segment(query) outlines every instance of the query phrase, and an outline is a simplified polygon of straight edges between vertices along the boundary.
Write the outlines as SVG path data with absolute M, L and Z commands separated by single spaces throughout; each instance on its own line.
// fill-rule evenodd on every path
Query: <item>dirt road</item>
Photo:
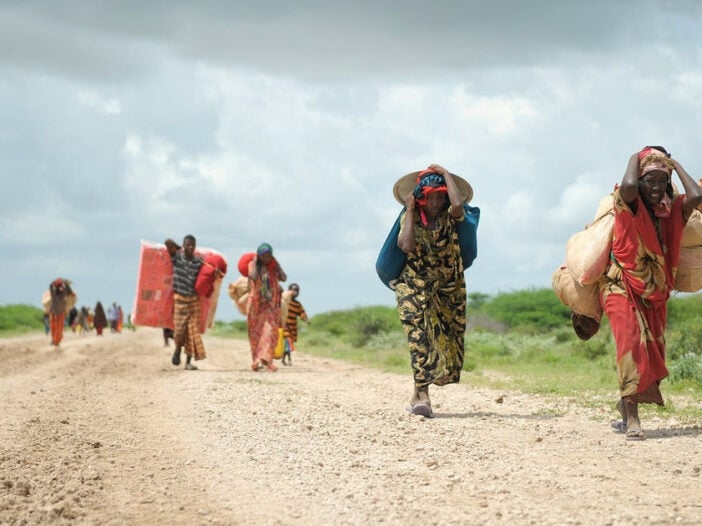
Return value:
M 646 417 L 647 440 L 632 444 L 610 430 L 611 404 L 603 401 L 600 408 L 583 410 L 567 399 L 550 400 L 508 392 L 496 392 L 460 384 L 431 391 L 438 417 L 428 420 L 406 413 L 410 376 L 393 375 L 295 353 L 293 367 L 281 367 L 277 373 L 250 372 L 247 342 L 204 336 L 209 356 L 195 372 L 172 367 L 158 329 L 140 329 L 134 333 L 80 336 L 68 334 L 60 351 L 54 350 L 44 335 L 0 340 L 0 396 L 3 404 L 0 431 L 0 524 L 286 524 L 387 524 L 394 525 L 461 524 L 702 524 L 702 426 Z

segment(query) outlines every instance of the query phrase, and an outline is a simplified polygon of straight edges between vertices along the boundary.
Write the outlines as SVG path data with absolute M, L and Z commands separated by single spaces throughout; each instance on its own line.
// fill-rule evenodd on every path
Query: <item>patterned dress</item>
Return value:
M 258 278 L 254 280 L 250 277 L 256 265 L 255 261 L 250 261 L 248 274 L 251 285 L 248 297 L 247 318 L 248 333 L 253 362 L 263 361 L 272 365 L 274 358 L 274 352 L 279 338 L 281 297 L 277 265 L 273 262 L 267 267 L 263 267 Z
M 678 194 L 673 198 L 670 216 L 666 218 L 652 218 L 639 196 L 635 214 L 621 197 L 618 188 L 613 194 L 615 218 L 610 266 L 600 282 L 601 303 L 609 319 L 616 345 L 617 370 L 621 396 L 636 402 L 664 405 L 658 383 L 669 374 L 665 364 L 665 337 L 667 301 L 673 287 L 679 259 L 683 228 L 686 222 L 682 209 L 684 196 Z
M 464 217 L 452 218 L 446 210 L 438 217 L 434 230 L 423 226 L 416 211 L 414 221 L 416 247 L 415 251 L 407 255 L 407 262 L 399 278 L 391 284 L 395 287 L 399 316 L 408 338 L 415 387 L 421 388 L 431 384 L 442 385 L 459 382 L 464 358 L 464 342 L 466 323 L 466 287 L 456 225 Z M 400 221 L 404 227 L 404 213 Z

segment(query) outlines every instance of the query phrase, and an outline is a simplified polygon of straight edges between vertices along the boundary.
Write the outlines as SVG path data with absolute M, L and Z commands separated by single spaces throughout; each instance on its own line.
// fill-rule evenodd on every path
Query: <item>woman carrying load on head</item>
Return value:
M 665 148 L 658 146 L 648 146 L 631 156 L 621 185 L 612 193 L 615 217 L 610 265 L 600 282 L 600 300 L 609 319 L 616 345 L 617 370 L 621 397 L 616 406 L 624 420 L 613 423 L 613 427 L 625 433 L 628 440 L 640 440 L 644 438 L 638 412 L 638 403 L 653 403 L 664 405 L 659 385 L 668 373 L 665 363 L 665 337 L 667 301 L 673 288 L 679 259 L 683 229 L 690 214 L 702 201 L 702 190 L 675 159 L 671 159 Z M 685 191 L 684 195 L 674 193 L 671 178 L 674 169 Z
M 266 368 L 270 371 L 276 371 L 278 367 L 274 366 L 274 351 L 278 341 L 280 325 L 281 297 L 280 282 L 288 279 L 278 262 L 273 256 L 273 248 L 267 243 L 262 243 L 258 248 L 255 257 L 249 262 L 248 275 L 250 285 L 247 312 L 248 333 L 252 355 L 252 370 L 258 371 Z
M 409 174 L 396 182 L 393 192 L 395 196 L 406 208 L 401 223 L 397 244 L 407 255 L 405 267 L 394 284 L 400 320 L 407 335 L 414 381 L 413 393 L 410 401 L 412 414 L 433 416 L 428 390 L 431 383 L 440 386 L 459 382 L 464 356 L 464 340 L 466 325 L 466 288 L 463 264 L 458 237 L 457 223 L 464 220 L 463 204 L 472 198 L 472 189 L 468 183 L 439 165 L 433 164 L 426 170 Z

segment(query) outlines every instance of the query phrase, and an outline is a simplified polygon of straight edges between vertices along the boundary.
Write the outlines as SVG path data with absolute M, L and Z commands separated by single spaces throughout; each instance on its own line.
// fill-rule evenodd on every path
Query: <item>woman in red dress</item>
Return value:
M 668 373 L 665 363 L 665 337 L 667 301 L 673 288 L 679 259 L 683 228 L 693 210 L 702 203 L 702 190 L 676 160 L 672 159 L 663 146 L 646 147 L 631 156 L 621 184 L 613 193 L 615 219 L 610 266 L 601 281 L 601 302 L 609 319 L 616 345 L 617 369 L 621 399 L 616 403 L 623 420 L 612 425 L 626 434 L 627 440 L 640 440 L 644 438 L 638 412 L 638 403 L 653 403 L 664 405 L 659 385 Z M 671 180 L 673 170 L 677 173 L 686 194 L 675 194 Z

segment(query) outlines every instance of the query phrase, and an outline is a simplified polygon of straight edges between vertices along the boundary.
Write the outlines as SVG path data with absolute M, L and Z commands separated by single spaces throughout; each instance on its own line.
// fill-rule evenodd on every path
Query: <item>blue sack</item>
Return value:
M 472 207 L 464 203 L 464 220 L 458 223 L 457 227 L 459 239 L 460 250 L 463 262 L 463 269 L 464 271 L 471 266 L 477 255 L 477 231 L 480 215 L 480 209 L 477 207 Z
M 389 282 L 398 278 L 404 267 L 406 262 L 406 254 L 398 247 L 397 242 L 401 224 L 400 221 L 405 208 L 403 208 L 392 227 L 381 249 L 376 262 L 376 270 L 379 277 L 386 286 L 391 289 Z
M 392 227 L 381 249 L 376 262 L 376 271 L 380 279 L 387 287 L 392 289 L 389 283 L 399 277 L 406 262 L 407 255 L 397 246 L 397 242 L 401 224 L 400 220 L 405 209 L 403 208 Z M 457 224 L 460 249 L 464 271 L 471 266 L 477 255 L 477 231 L 481 209 L 464 204 L 464 220 Z

